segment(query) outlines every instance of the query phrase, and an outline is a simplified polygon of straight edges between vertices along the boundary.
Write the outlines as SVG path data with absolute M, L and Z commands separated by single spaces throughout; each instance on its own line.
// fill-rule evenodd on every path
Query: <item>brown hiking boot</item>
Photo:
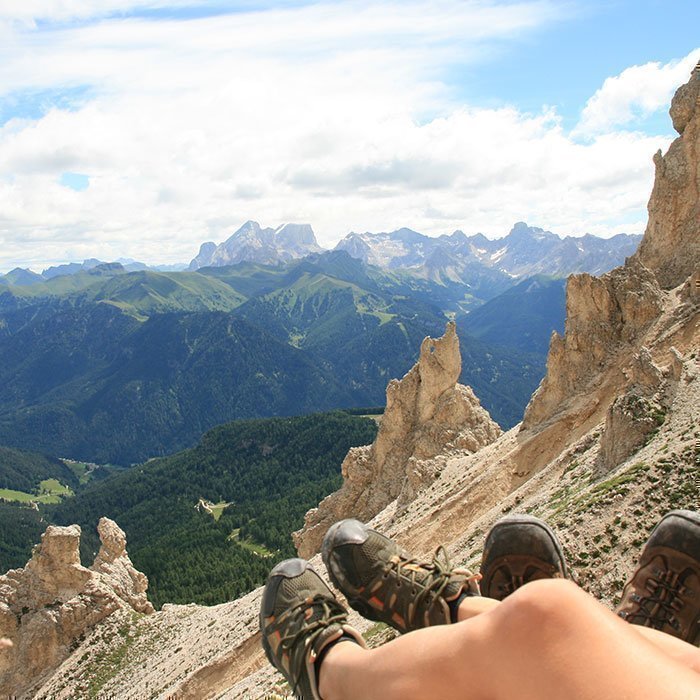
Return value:
M 551 578 L 568 578 L 568 572 L 562 548 L 555 534 L 545 522 L 533 516 L 521 514 L 511 514 L 496 522 L 488 534 L 485 543 L 480 571 L 482 576 L 481 585 L 482 595 L 498 600 L 502 600 L 523 585 L 533 580 Z
M 664 516 L 654 529 L 641 554 L 638 566 L 631 579 L 624 588 L 622 599 L 617 611 L 620 617 L 631 623 L 660 630 L 692 644 L 700 645 L 700 514 L 687 510 L 675 510 Z
M 363 639 L 358 632 L 347 624 L 347 612 L 308 562 L 299 558 L 282 561 L 271 571 L 263 593 L 260 612 L 260 625 L 262 645 L 270 663 L 281 672 L 289 683 L 296 697 L 305 700 L 321 700 L 318 690 L 318 664 L 324 653 L 333 644 L 345 639 L 365 647 Z
M 464 596 L 479 595 L 477 577 L 464 570 L 452 568 L 443 547 L 439 548 L 432 562 L 422 562 L 411 557 L 392 540 L 354 519 L 346 519 L 331 526 L 323 541 L 322 556 L 332 582 L 344 593 L 350 606 L 367 619 L 384 622 L 402 633 L 429 626 L 454 622 L 457 618 L 457 609 Z M 443 560 L 438 557 L 442 552 Z

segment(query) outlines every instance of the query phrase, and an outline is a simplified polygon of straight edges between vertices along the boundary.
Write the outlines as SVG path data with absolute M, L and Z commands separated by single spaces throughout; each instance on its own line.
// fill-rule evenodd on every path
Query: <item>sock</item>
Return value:
M 357 640 L 350 635 L 344 633 L 340 637 L 327 645 L 323 648 L 314 663 L 314 668 L 317 680 L 319 677 L 321 665 L 329 650 L 339 643 L 344 642 L 350 642 L 358 644 Z
M 473 595 L 474 594 L 464 590 L 458 595 L 458 597 L 447 603 L 450 613 L 451 622 L 454 623 L 458 622 L 458 610 L 461 603 L 464 599 Z

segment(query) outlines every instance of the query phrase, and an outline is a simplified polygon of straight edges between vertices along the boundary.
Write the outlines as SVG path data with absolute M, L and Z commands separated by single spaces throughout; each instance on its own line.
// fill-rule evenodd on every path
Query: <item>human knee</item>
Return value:
M 544 579 L 531 582 L 519 589 L 505 600 L 498 610 L 497 625 L 501 627 L 501 632 L 509 638 L 514 639 L 520 637 L 530 640 L 539 636 L 555 639 L 560 635 L 568 635 L 570 626 L 577 616 L 587 596 L 573 582 L 563 579 Z

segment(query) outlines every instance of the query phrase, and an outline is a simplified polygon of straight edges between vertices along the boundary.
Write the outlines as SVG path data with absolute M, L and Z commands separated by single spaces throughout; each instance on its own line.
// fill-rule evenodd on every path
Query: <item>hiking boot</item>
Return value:
M 624 588 L 621 602 L 617 609 L 618 615 L 630 623 L 660 630 L 692 644 L 700 645 L 700 514 L 686 510 L 674 510 L 664 516 L 654 529 L 641 554 L 638 566 L 631 579 Z
M 334 524 L 328 531 L 323 541 L 322 556 L 332 582 L 344 593 L 350 606 L 366 618 L 386 623 L 402 633 L 429 626 L 457 621 L 457 607 L 466 595 L 479 595 L 477 577 L 464 570 L 452 569 L 443 546 L 439 547 L 432 563 L 423 563 L 411 557 L 393 541 L 354 519 L 347 519 Z
M 289 683 L 295 695 L 303 700 L 320 700 L 316 663 L 329 646 L 342 638 L 355 642 L 364 647 L 364 641 L 358 632 L 346 624 L 347 612 L 309 563 L 302 559 L 290 559 L 280 563 L 271 571 L 263 593 L 260 614 L 260 625 L 263 647 L 270 663 L 281 672 Z
M 481 584 L 482 595 L 501 601 L 524 584 L 537 579 L 558 578 L 568 578 L 568 572 L 562 548 L 555 534 L 545 522 L 533 516 L 521 514 L 513 514 L 505 517 L 496 522 L 486 537 L 480 570 L 482 575 Z

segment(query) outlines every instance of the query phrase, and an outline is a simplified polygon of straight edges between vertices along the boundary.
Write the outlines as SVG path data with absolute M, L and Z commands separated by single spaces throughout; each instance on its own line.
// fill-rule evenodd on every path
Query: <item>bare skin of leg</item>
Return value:
M 700 649 L 660 631 L 646 627 L 629 625 L 633 630 L 649 641 L 658 646 L 660 650 L 679 661 L 700 674 Z M 463 600 L 458 610 L 458 622 L 464 621 L 491 610 L 501 605 L 500 601 L 484 597 L 470 597 Z
M 502 602 L 479 603 L 479 612 L 467 605 L 464 622 L 424 629 L 403 636 L 369 652 L 352 643 L 338 643 L 328 653 L 321 668 L 319 691 L 324 700 L 350 700 L 357 698 L 384 700 L 439 697 L 445 700 L 535 700 L 565 696 L 569 700 L 611 700 L 652 697 L 656 700 L 696 700 L 700 695 L 700 674 L 678 659 L 679 647 L 675 643 L 668 653 L 665 640 L 659 643 L 658 635 L 649 635 L 623 621 L 568 580 L 544 580 L 531 582 Z M 688 650 L 688 659 L 696 648 L 668 637 Z

